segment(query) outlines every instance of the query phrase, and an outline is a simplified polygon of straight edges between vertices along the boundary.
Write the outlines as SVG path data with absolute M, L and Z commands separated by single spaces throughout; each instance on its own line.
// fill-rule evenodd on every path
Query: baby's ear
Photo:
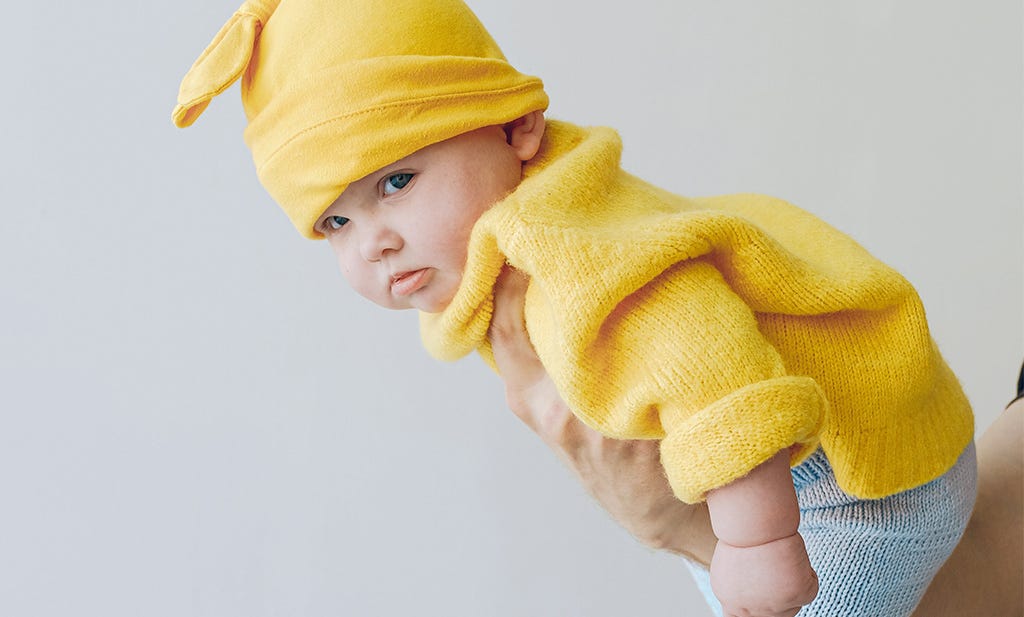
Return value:
M 539 150 L 545 127 L 545 122 L 543 112 L 539 110 L 525 115 L 505 125 L 504 129 L 508 142 L 520 160 L 525 162 L 531 159 Z

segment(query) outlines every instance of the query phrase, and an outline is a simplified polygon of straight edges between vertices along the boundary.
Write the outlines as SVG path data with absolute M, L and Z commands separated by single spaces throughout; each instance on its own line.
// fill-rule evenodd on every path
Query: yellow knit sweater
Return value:
M 476 349 L 494 366 L 486 334 L 493 308 L 493 285 L 505 261 L 531 276 L 525 307 L 526 326 L 536 351 L 567 404 L 587 425 L 608 436 L 626 439 L 661 439 L 661 460 L 676 496 L 687 502 L 699 502 L 709 490 L 735 480 L 782 449 L 797 443 L 791 462 L 795 465 L 821 444 L 843 489 L 860 498 L 878 498 L 922 484 L 949 470 L 973 436 L 973 416 L 963 392 L 932 341 L 918 295 L 904 278 L 845 236 L 813 216 L 780 200 L 755 194 L 692 199 L 671 194 L 624 172 L 620 166 L 621 143 L 614 130 L 586 129 L 555 121 L 549 123 L 542 150 L 524 169 L 524 179 L 516 191 L 485 213 L 472 232 L 464 280 L 452 303 L 440 314 L 421 314 L 421 331 L 426 348 L 439 359 L 457 359 Z

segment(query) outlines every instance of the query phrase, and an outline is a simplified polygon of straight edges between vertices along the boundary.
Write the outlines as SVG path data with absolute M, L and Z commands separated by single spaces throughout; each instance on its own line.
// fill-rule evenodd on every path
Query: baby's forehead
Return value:
M 386 165 L 385 165 L 368 175 L 384 173 L 412 164 L 421 163 L 432 158 L 437 158 L 438 152 L 435 144 L 431 144 L 413 152 Z
M 361 178 L 359 182 L 372 177 L 377 177 L 407 167 L 413 167 L 430 163 L 443 163 L 457 160 L 466 155 L 466 150 L 472 146 L 472 138 L 478 131 L 471 131 L 425 146 L 393 162 L 383 166 Z

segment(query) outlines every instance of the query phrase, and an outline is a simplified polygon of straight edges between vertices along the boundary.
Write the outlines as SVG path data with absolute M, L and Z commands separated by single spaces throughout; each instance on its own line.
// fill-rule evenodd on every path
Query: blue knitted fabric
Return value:
M 843 492 L 836 484 L 830 464 L 821 449 L 792 471 L 801 513 L 800 532 L 806 544 L 811 563 L 819 577 L 819 593 L 815 600 L 800 611 L 797 617 L 903 617 L 911 614 L 938 570 L 956 546 L 971 515 L 976 493 L 976 469 L 975 448 L 972 444 L 966 448 L 953 468 L 932 482 L 883 499 L 859 500 Z M 711 590 L 709 572 L 698 564 L 687 562 L 701 592 L 717 617 L 721 617 L 723 610 Z

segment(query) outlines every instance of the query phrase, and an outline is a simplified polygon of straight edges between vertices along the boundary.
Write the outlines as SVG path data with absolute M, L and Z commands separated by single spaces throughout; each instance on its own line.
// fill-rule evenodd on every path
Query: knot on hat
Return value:
M 279 0 L 247 0 L 220 29 L 212 41 L 194 63 L 183 79 L 179 88 L 178 103 L 171 114 L 176 127 L 188 127 L 201 115 L 211 100 L 232 85 L 244 72 L 248 66 L 258 37 L 262 28 L 279 4 Z

